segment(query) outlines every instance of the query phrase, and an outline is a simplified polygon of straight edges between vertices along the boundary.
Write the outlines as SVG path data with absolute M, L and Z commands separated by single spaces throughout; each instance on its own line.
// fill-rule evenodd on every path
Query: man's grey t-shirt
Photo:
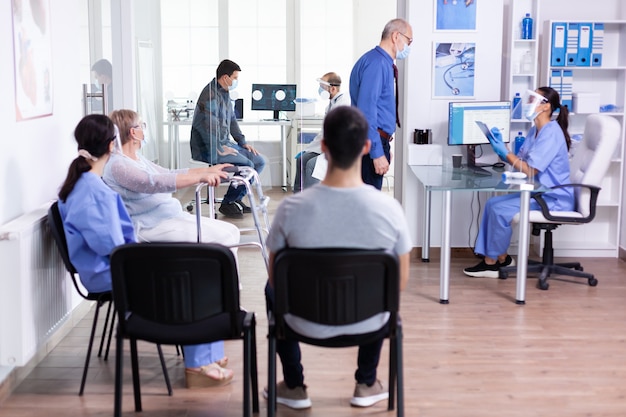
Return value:
M 267 241 L 267 248 L 274 254 L 285 247 L 300 248 L 349 248 L 390 250 L 398 255 L 408 253 L 412 246 L 404 213 L 400 204 L 393 198 L 368 185 L 351 188 L 343 188 L 329 187 L 323 184 L 318 184 L 296 195 L 284 199 L 276 212 Z M 384 325 L 388 318 L 388 314 L 382 314 L 351 326 L 322 326 L 294 316 L 286 317 L 287 323 L 295 330 L 302 334 L 322 338 L 332 337 L 344 334 L 353 334 L 376 331 Z

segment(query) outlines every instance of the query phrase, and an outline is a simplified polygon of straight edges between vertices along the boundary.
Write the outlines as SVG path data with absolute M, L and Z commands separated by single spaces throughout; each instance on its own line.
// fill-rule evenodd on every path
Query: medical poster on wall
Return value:
M 472 31 L 476 30 L 476 4 L 477 0 L 435 0 L 436 4 L 435 17 L 435 30 L 440 31 Z
M 435 42 L 433 45 L 433 67 L 432 71 L 433 77 L 432 83 L 433 89 L 432 97 L 435 99 L 442 98 L 474 98 L 474 87 L 475 79 L 474 75 L 475 61 L 475 43 L 457 42 L 453 43 Z
M 52 85 L 51 62 L 50 15 L 49 0 L 12 0 L 13 35 L 14 39 L 15 98 L 17 121 L 52 115 Z

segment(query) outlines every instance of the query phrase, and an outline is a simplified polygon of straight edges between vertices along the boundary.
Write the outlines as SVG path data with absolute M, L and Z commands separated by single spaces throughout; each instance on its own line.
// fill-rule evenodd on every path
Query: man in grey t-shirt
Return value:
M 304 248 L 329 247 L 391 250 L 398 255 L 400 264 L 400 289 L 404 288 L 408 280 L 409 270 L 409 252 L 412 246 L 408 233 L 408 229 L 401 205 L 391 197 L 364 183 L 361 176 L 361 157 L 369 152 L 371 144 L 367 137 L 368 125 L 362 113 L 354 107 L 341 106 L 330 111 L 324 120 L 322 148 L 328 162 L 328 169 L 324 181 L 282 201 L 276 213 L 267 242 L 270 253 L 270 266 L 276 253 L 285 247 Z M 312 404 L 306 392 L 298 342 L 279 340 L 276 348 L 282 363 L 284 380 L 277 385 L 277 402 L 295 409 L 309 408 Z M 355 406 L 366 407 L 388 398 L 388 393 L 376 377 L 376 369 L 379 361 L 383 338 L 370 344 L 359 346 L 358 367 L 355 374 L 356 384 L 351 404 Z M 381 315 L 363 321 L 351 328 L 347 326 L 320 326 L 297 317 L 286 317 L 287 323 L 298 332 L 318 337 L 332 337 L 343 334 L 379 330 L 386 322 L 388 317 Z M 273 278 L 270 272 L 266 293 L 269 309 L 273 304 Z

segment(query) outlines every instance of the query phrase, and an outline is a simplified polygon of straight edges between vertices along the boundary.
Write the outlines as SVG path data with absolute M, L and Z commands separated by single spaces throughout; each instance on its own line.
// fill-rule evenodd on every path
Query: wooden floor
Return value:
M 460 269 L 474 263 L 475 259 L 453 259 L 451 270 L 450 305 L 439 305 L 439 262 L 412 261 L 410 284 L 402 296 L 404 335 L 405 408 L 407 416 L 443 417 L 626 416 L 626 264 L 618 259 L 583 259 L 585 270 L 594 272 L 599 281 L 598 287 L 590 287 L 584 282 L 553 280 L 548 291 L 535 289 L 536 279 L 528 279 L 526 306 L 515 305 L 515 280 L 465 278 Z M 89 315 L 33 371 L 0 406 L 0 417 L 111 416 L 113 407 L 114 353 L 107 362 L 97 358 L 92 360 L 84 397 L 77 396 L 91 320 Z M 236 377 L 229 386 L 200 390 L 184 389 L 184 366 L 172 347 L 165 347 L 168 369 L 174 385 L 174 396 L 167 396 L 154 345 L 140 344 L 144 412 L 134 414 L 130 373 L 126 374 L 123 407 L 125 416 L 183 416 L 187 417 L 240 416 L 242 411 L 242 343 L 225 342 Z M 298 412 L 279 406 L 277 416 L 366 416 L 395 415 L 386 411 L 386 402 L 367 409 L 354 409 L 348 405 L 354 386 L 355 348 L 327 350 L 303 345 L 303 364 L 313 408 Z M 263 290 L 266 279 L 265 268 L 258 250 L 242 249 L 239 253 L 244 308 L 257 312 L 259 375 L 261 388 L 267 380 L 267 348 Z M 387 377 L 387 346 L 386 342 L 378 376 L 384 381 Z M 266 415 L 266 402 L 261 398 L 261 415 Z M 278 201 L 281 191 L 271 197 Z

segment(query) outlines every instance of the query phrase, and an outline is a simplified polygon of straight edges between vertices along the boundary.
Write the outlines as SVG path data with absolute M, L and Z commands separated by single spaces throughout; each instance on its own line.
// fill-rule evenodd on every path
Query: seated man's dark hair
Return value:
M 332 110 L 326 115 L 323 128 L 324 136 L 324 141 L 332 159 L 334 166 L 341 169 L 347 169 L 354 163 L 356 159 L 361 157 L 362 151 L 367 139 L 368 127 L 368 123 L 361 111 L 355 107 L 347 106 L 341 106 Z
M 225 58 L 218 66 L 216 72 L 216 78 L 218 79 L 224 75 L 226 75 L 230 76 L 236 71 L 241 71 L 241 69 L 238 64 L 230 60 L 226 59 Z

